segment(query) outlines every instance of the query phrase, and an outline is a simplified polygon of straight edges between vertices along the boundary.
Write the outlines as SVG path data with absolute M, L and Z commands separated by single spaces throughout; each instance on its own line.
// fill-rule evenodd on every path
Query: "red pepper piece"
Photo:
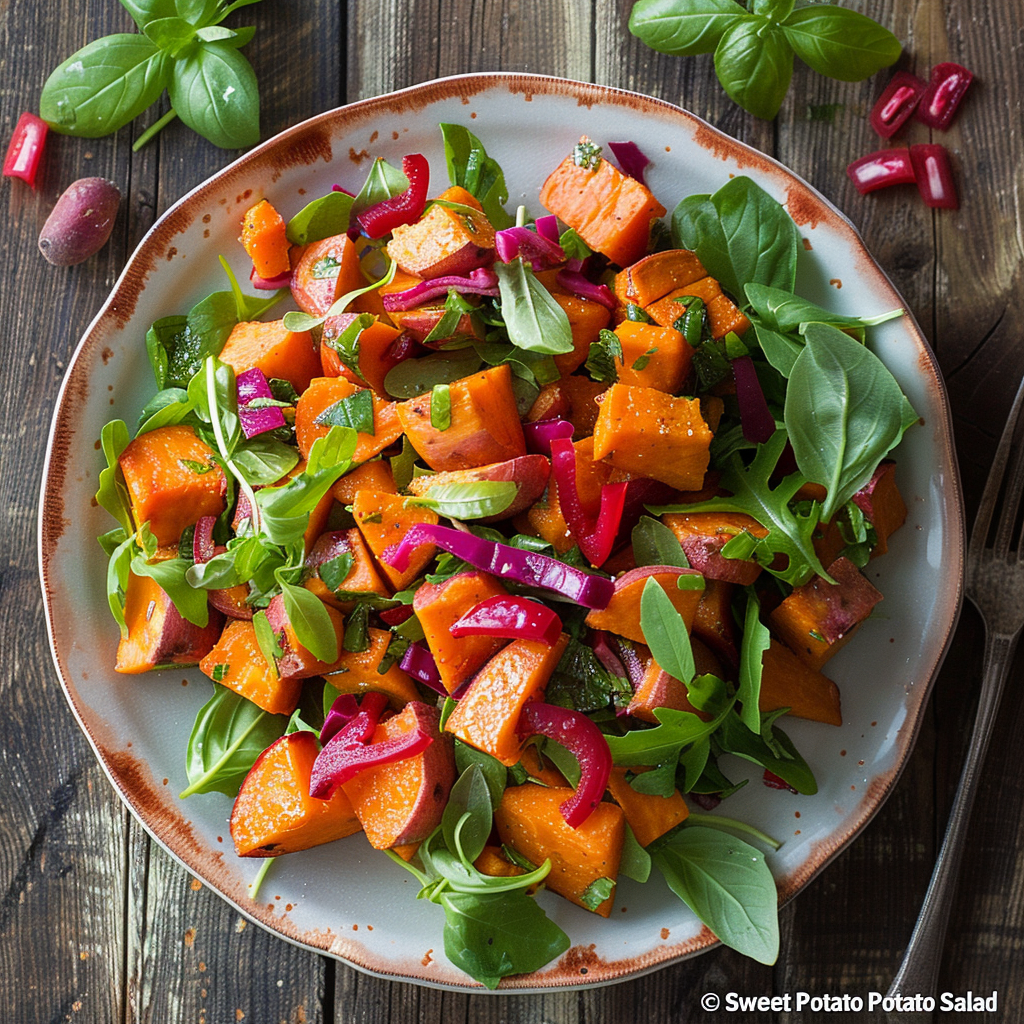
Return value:
M 321 743 L 326 744 L 341 732 L 349 742 L 366 743 L 371 738 L 381 715 L 387 706 L 387 699 L 383 694 L 376 691 L 370 691 L 364 696 L 361 704 L 357 703 L 352 694 L 340 694 L 333 704 L 326 717 L 325 724 L 320 734 Z
M 579 711 L 539 702 L 529 702 L 521 712 L 517 728 L 518 735 L 523 739 L 536 735 L 542 735 L 559 743 L 575 756 L 580 766 L 581 776 L 574 796 L 559 805 L 562 816 L 570 827 L 577 828 L 581 826 L 601 800 L 606 789 L 612 765 L 612 759 L 606 739 L 595 723 Z
M 957 209 L 959 205 L 955 181 L 948 153 L 944 147 L 938 144 L 921 144 L 910 147 L 911 162 L 914 168 L 919 192 L 926 205 L 933 208 Z
M 628 482 L 603 485 L 601 489 L 600 508 L 595 518 L 581 506 L 576 485 L 575 451 L 570 439 L 556 438 L 551 440 L 552 471 L 555 477 L 560 505 L 568 526 L 585 557 L 595 566 L 601 566 L 610 556 L 622 519 Z
M 954 62 L 944 62 L 933 66 L 930 81 L 920 100 L 916 112 L 917 119 L 933 129 L 946 130 L 954 118 L 963 97 L 973 79 L 973 73 L 961 65 Z
M 360 213 L 356 219 L 364 234 L 371 239 L 382 238 L 399 226 L 416 221 L 422 213 L 426 203 L 429 181 L 429 166 L 425 157 L 419 153 L 403 157 L 402 169 L 410 183 L 409 188 L 400 194 L 376 204 Z
M 763 784 L 767 787 L 775 789 L 786 790 L 796 794 L 797 790 L 779 776 L 765 768 L 763 775 Z
M 867 194 L 881 188 L 893 185 L 914 182 L 916 178 L 908 148 L 882 150 L 871 153 L 852 162 L 847 168 L 847 173 L 860 193 Z
M 478 635 L 515 639 L 539 640 L 551 646 L 558 640 L 563 626 L 558 615 L 544 604 L 523 597 L 499 595 L 480 602 L 464 614 L 449 627 L 452 636 L 456 638 Z
M 49 127 L 47 123 L 31 112 L 24 112 L 20 116 L 7 151 L 2 170 L 3 176 L 20 178 L 35 189 L 35 181 Z
M 870 117 L 870 122 L 875 131 L 882 137 L 888 139 L 894 136 L 915 112 L 922 95 L 928 87 L 928 83 L 910 72 L 900 71 L 895 74 L 873 108 Z

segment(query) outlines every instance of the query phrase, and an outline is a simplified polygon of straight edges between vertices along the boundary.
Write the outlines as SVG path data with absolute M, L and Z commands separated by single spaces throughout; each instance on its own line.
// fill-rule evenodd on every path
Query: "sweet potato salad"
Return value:
M 545 912 L 553 893 L 596 915 L 611 915 L 619 878 L 660 877 L 722 941 L 767 964 L 778 956 L 777 893 L 763 853 L 777 842 L 714 809 L 745 783 L 814 794 L 814 774 L 783 729 L 789 716 L 840 726 L 841 697 L 827 664 L 883 598 L 862 572 L 906 518 L 891 453 L 917 416 L 890 373 L 865 342 L 871 326 L 901 312 L 838 315 L 794 294 L 801 238 L 784 208 L 746 176 L 666 209 L 644 181 L 647 160 L 634 144 L 580 140 L 549 173 L 531 209 L 508 210 L 504 171 L 465 127 L 441 124 L 446 168 L 411 153 L 397 167 L 377 158 L 357 195 L 338 188 L 287 217 L 269 194 L 243 213 L 239 240 L 253 267 L 244 291 L 222 257 L 229 287 L 153 324 L 145 338 L 158 389 L 132 433 L 120 419 L 105 426 L 98 500 L 119 523 L 104 537 L 109 605 L 120 630 L 115 670 L 130 674 L 195 664 L 213 683 L 187 744 L 185 797 L 217 790 L 235 799 L 229 827 L 238 856 L 267 860 L 337 840 L 342 879 L 346 844 L 369 844 L 412 873 L 435 905 L 448 959 L 486 987 L 556 960 L 573 941 Z

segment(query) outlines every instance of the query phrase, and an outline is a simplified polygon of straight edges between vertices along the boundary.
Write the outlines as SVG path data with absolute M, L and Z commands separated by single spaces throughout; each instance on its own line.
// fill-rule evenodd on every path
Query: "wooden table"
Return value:
M 698 1021 L 718 1019 L 699 1008 L 704 991 L 753 995 L 793 992 L 863 995 L 888 988 L 923 896 L 955 787 L 979 681 L 982 630 L 974 609 L 966 608 L 910 763 L 890 800 L 851 847 L 782 912 L 782 951 L 775 968 L 761 967 L 721 948 L 643 978 L 595 991 L 494 997 L 453 994 L 379 980 L 276 939 L 246 922 L 154 845 L 116 797 L 67 708 L 48 652 L 37 573 L 36 532 L 37 493 L 52 406 L 70 354 L 136 244 L 161 210 L 232 158 L 175 123 L 137 155 L 130 143 L 159 114 L 156 109 L 113 137 L 96 140 L 54 138 L 37 192 L 4 180 L 0 304 L 5 324 L 0 449 L 5 512 L 0 609 L 5 664 L 0 683 L 0 1020 L 14 1024 L 41 1022 L 394 1022 L 449 1020 L 543 1022 Z M 996 0 L 981 12 L 968 0 L 868 0 L 859 7 L 893 30 L 906 45 L 899 66 L 925 74 L 938 60 L 958 60 L 978 75 L 958 122 L 946 135 L 961 189 L 961 210 L 931 212 L 907 189 L 859 196 L 843 172 L 848 161 L 880 146 L 865 116 L 890 74 L 847 85 L 816 76 L 798 64 L 786 104 L 773 124 L 756 120 L 729 102 L 714 79 L 710 57 L 673 59 L 652 53 L 627 34 L 629 0 L 435 0 L 431 2 L 292 0 L 262 3 L 233 16 L 233 23 L 259 26 L 247 52 L 261 80 L 263 137 L 333 106 L 448 74 L 489 70 L 530 71 L 619 86 L 677 102 L 793 168 L 846 212 L 903 295 L 938 355 L 949 388 L 969 515 L 973 509 L 1024 361 L 1021 254 L 1024 243 L 1024 147 L 1019 60 L 1020 5 Z M 951 923 L 940 989 L 1000 995 L 998 1020 L 1024 1020 L 1024 789 L 1019 742 L 1024 723 L 1022 689 L 1011 685 L 991 749 Z M 21 109 L 34 109 L 49 70 L 97 35 L 132 29 L 128 15 L 114 0 L 0 0 L 0 133 L 6 141 Z M 35 252 L 36 233 L 65 184 L 88 173 L 119 181 L 126 196 L 112 241 L 98 256 L 70 270 L 47 266 Z M 745 1019 L 788 1021 L 794 1015 L 764 1013 Z M 830 1014 L 828 1020 L 866 1020 L 867 1014 Z

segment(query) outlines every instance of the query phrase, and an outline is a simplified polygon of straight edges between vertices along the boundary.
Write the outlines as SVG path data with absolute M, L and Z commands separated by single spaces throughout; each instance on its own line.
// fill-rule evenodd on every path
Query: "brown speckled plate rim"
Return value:
M 337 108 L 295 125 L 243 155 L 175 202 L 153 225 L 129 259 L 114 288 L 75 349 L 57 399 L 42 476 L 39 521 L 39 569 L 51 653 L 68 703 L 116 792 L 152 836 L 182 866 L 199 877 L 245 917 L 302 948 L 331 955 L 370 975 L 451 990 L 488 991 L 457 972 L 439 979 L 414 959 L 384 960 L 369 953 L 363 945 L 325 933 L 303 932 L 261 905 L 254 907 L 220 867 L 220 852 L 208 851 L 192 837 L 188 824 L 177 809 L 156 821 L 148 809 L 157 790 L 152 780 L 132 771 L 99 741 L 89 710 L 80 705 L 55 634 L 50 595 L 50 557 L 66 526 L 60 499 L 69 433 L 70 395 L 88 390 L 83 354 L 128 322 L 151 270 L 169 251 L 175 237 L 192 223 L 187 207 L 213 189 L 221 190 L 252 165 L 266 164 L 271 176 L 280 163 L 273 155 L 285 148 L 287 164 L 312 163 L 322 155 L 335 122 L 363 122 L 389 111 L 418 110 L 438 100 L 469 97 L 502 88 L 529 97 L 536 94 L 575 97 L 582 106 L 611 102 L 647 114 L 671 115 L 691 124 L 698 144 L 786 184 L 787 205 L 797 221 L 797 207 L 807 219 L 824 220 L 842 233 L 897 306 L 903 302 L 847 217 L 797 175 L 777 161 L 724 134 L 695 115 L 665 101 L 616 88 L 539 75 L 496 72 L 442 78 Z M 963 597 L 965 521 L 948 401 L 935 356 L 912 316 L 905 319 L 917 345 L 919 371 L 945 413 L 938 431 L 949 474 L 947 498 L 953 521 L 945 522 L 948 565 L 955 580 L 935 614 L 945 630 L 941 638 L 931 638 L 923 685 L 914 685 L 906 701 L 907 722 L 899 731 L 892 767 L 874 777 L 858 806 L 825 841 L 819 843 L 798 871 L 778 880 L 780 903 L 788 902 L 863 830 L 893 789 L 913 749 L 931 687 L 952 641 Z M 718 944 L 707 928 L 686 942 L 660 946 L 643 955 L 611 962 L 595 958 L 590 947 L 573 946 L 554 966 L 534 974 L 505 979 L 498 991 L 548 991 L 594 987 L 640 976 Z

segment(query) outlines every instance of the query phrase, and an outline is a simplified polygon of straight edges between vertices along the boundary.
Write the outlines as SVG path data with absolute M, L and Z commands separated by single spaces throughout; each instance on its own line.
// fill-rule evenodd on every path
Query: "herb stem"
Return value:
M 272 857 L 267 857 L 263 861 L 255 877 L 248 887 L 248 894 L 250 899 L 255 899 L 262 884 L 270 868 L 273 864 L 276 858 Z
M 173 120 L 177 117 L 176 111 L 172 108 L 142 133 L 132 146 L 132 152 L 138 152 L 142 148 L 165 127 Z
M 219 415 L 216 393 L 216 370 L 214 357 L 209 355 L 206 359 L 206 371 L 207 393 L 210 411 L 211 422 L 220 452 L 226 466 L 238 482 L 250 505 L 253 533 L 258 534 L 261 529 L 260 515 L 255 494 L 251 486 L 231 459 Z
M 687 824 L 704 826 L 721 829 L 728 829 L 749 834 L 756 839 L 774 850 L 778 850 L 783 843 L 749 824 L 735 819 L 723 816 L 697 813 L 690 813 L 687 818 Z

